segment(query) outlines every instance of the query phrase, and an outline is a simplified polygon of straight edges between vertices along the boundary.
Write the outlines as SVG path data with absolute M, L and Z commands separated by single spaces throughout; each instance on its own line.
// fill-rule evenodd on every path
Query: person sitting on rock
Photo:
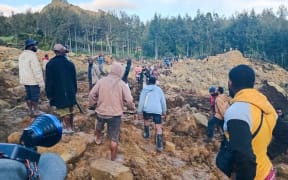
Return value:
M 143 137 L 147 140 L 150 136 L 150 124 L 149 120 L 151 117 L 156 125 L 156 147 L 157 151 L 162 151 L 163 149 L 163 145 L 162 126 L 162 122 L 161 115 L 166 115 L 167 108 L 166 104 L 166 100 L 163 92 L 161 88 L 156 85 L 156 78 L 152 76 L 150 76 L 148 80 L 148 82 L 147 86 L 145 86 L 141 92 L 138 107 L 138 114 L 140 118 L 143 114 L 144 124 L 144 130 Z

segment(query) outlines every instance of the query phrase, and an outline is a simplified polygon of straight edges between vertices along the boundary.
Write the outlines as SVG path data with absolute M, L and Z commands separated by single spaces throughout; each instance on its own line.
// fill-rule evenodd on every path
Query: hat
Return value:
M 229 73 L 229 78 L 232 83 L 232 85 L 236 88 L 252 88 L 254 87 L 255 79 L 255 73 L 253 69 L 247 65 L 243 64 L 241 64 L 231 69 Z
M 69 52 L 67 48 L 61 44 L 55 44 L 53 50 L 59 52 L 64 53 L 68 53 Z
M 38 44 L 38 42 L 33 39 L 27 39 L 25 42 L 25 48 L 29 47 L 30 46 L 34 46 Z
M 210 86 L 209 89 L 209 93 L 215 93 L 216 89 L 214 86 Z
M 39 170 L 40 174 L 41 180 L 51 180 L 49 179 L 57 180 L 61 180 L 65 179 L 67 172 L 66 164 L 65 163 L 62 158 L 60 158 L 57 154 L 51 153 L 43 153 L 40 158 L 38 165 Z M 2 159 L 4 158 L 0 159 L 0 179 L 7 179 L 20 180 L 27 179 L 27 170 L 24 164 L 18 161 L 10 159 Z

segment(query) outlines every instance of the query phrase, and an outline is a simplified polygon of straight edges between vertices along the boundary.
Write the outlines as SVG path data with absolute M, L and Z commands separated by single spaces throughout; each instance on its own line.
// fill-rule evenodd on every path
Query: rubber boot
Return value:
M 157 134 L 156 137 L 156 147 L 157 151 L 161 152 L 162 150 L 163 152 L 163 135 L 161 134 Z
M 144 130 L 143 137 L 146 139 L 150 138 L 150 127 L 148 126 L 144 126 Z

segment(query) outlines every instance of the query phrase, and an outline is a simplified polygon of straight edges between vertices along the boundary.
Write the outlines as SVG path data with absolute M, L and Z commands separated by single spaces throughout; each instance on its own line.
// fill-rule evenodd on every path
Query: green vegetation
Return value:
M 78 7 L 62 2 L 63 4 L 54 5 L 50 4 L 43 9 L 41 13 L 32 13 L 28 11 L 24 14 L 16 14 L 9 17 L 0 17 L 0 34 L 4 37 L 10 37 L 7 39 L 0 38 L 0 43 L 11 42 L 14 47 L 21 47 L 26 38 L 35 38 L 39 43 L 40 48 L 48 50 L 52 48 L 54 43 L 62 43 L 68 45 L 73 53 L 86 53 L 92 55 L 96 55 L 100 52 L 114 55 L 118 57 L 132 57 L 139 58 L 143 56 L 157 59 L 166 56 L 184 56 L 198 58 L 203 58 L 207 56 L 225 52 L 231 49 L 238 49 L 247 57 L 272 61 L 284 67 L 288 67 L 288 32 L 287 7 L 280 6 L 276 14 L 270 9 L 265 9 L 262 13 L 257 14 L 253 11 L 240 13 L 228 18 L 224 17 L 220 17 L 217 13 L 203 13 L 198 11 L 196 17 L 184 16 L 178 16 L 169 18 L 156 14 L 152 20 L 144 24 L 137 15 L 128 16 L 124 11 L 117 14 L 113 12 L 94 12 L 82 10 Z

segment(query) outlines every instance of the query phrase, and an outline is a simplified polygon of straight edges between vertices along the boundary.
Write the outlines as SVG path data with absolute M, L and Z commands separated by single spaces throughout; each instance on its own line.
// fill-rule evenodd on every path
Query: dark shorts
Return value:
M 101 131 L 103 131 L 105 123 L 107 123 L 108 131 L 108 135 L 111 140 L 117 143 L 119 142 L 120 127 L 121 121 L 121 116 L 115 116 L 111 118 L 107 119 L 101 118 L 97 116 L 97 120 L 96 130 Z
M 40 89 L 39 85 L 25 85 L 26 96 L 26 100 L 29 100 L 33 102 L 39 102 L 40 94 Z
M 153 122 L 156 124 L 161 124 L 162 123 L 162 119 L 160 114 L 156 114 L 143 112 L 143 116 L 144 120 L 145 120 L 153 119 Z

